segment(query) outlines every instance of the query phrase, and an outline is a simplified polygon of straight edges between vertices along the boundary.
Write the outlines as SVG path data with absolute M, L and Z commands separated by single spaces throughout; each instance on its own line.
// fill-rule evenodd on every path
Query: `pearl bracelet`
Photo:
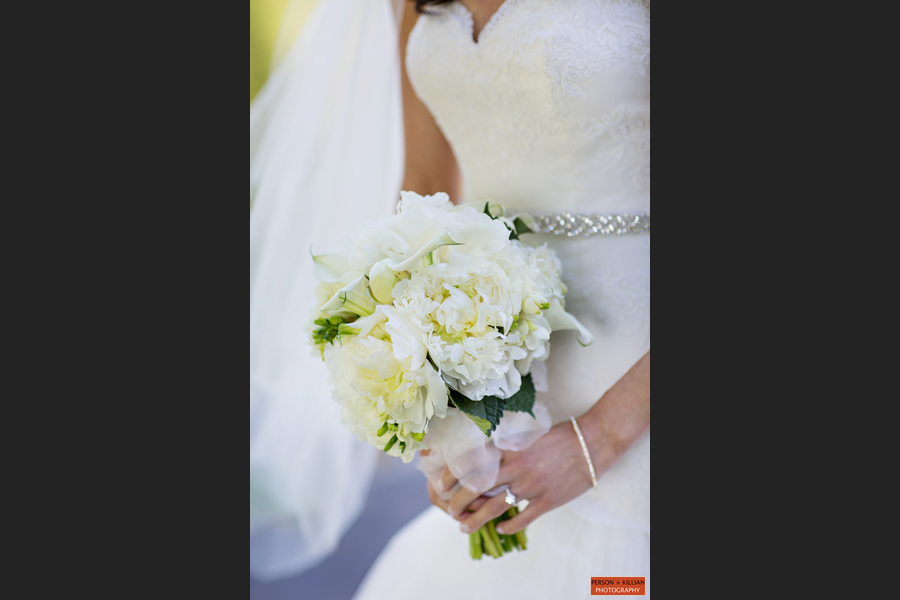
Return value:
M 572 416 L 571 421 L 578 437 L 588 464 L 593 484 L 594 489 L 598 489 L 598 481 L 596 475 L 596 473 L 588 447 L 578 424 L 576 419 Z

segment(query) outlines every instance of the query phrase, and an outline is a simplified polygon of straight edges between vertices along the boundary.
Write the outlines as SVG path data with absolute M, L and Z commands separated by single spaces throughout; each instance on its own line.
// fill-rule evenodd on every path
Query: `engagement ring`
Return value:
M 508 505 L 515 506 L 519 502 L 514 494 L 512 494 L 511 490 L 507 490 L 506 502 Z

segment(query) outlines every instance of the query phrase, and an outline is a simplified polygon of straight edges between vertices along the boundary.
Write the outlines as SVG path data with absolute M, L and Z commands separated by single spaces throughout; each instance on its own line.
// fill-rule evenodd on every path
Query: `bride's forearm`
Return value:
M 578 419 L 599 477 L 619 461 L 650 428 L 651 400 L 651 356 L 649 351 L 587 414 Z

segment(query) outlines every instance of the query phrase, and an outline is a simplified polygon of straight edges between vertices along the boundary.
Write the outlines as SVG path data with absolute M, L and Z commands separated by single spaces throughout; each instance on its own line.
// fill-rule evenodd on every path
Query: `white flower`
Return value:
M 507 397 L 519 391 L 522 379 L 514 377 L 511 382 L 506 378 L 513 366 L 513 359 L 505 339 L 505 332 L 510 330 L 521 307 L 521 299 L 513 295 L 508 274 L 496 263 L 476 254 L 449 253 L 448 263 L 435 264 L 417 272 L 408 280 L 400 282 L 394 290 L 395 304 L 398 310 L 427 335 L 427 349 L 432 359 L 452 386 L 474 400 L 482 400 L 485 396 L 497 394 Z
M 422 196 L 413 192 L 403 191 L 401 194 L 401 200 L 398 206 L 398 213 L 402 214 L 417 208 L 430 207 L 447 211 L 454 208 L 449 196 L 445 193 L 440 193 L 433 196 Z
M 370 293 L 368 282 L 365 276 L 360 276 L 335 294 L 320 310 L 324 314 L 329 317 L 344 314 L 365 317 L 374 314 L 377 303 Z
M 394 230 L 395 217 L 387 217 L 367 228 L 341 241 L 339 253 L 313 256 L 320 280 L 327 283 L 341 283 L 348 284 L 360 277 L 367 274 L 376 263 L 387 258 L 402 256 L 413 250 L 411 244 Z
M 360 335 L 341 339 L 341 344 L 326 348 L 326 362 L 333 377 L 336 399 L 342 404 L 344 421 L 358 437 L 383 450 L 396 437 L 388 453 L 409 463 L 417 450 L 424 448 L 422 442 L 430 419 L 445 417 L 448 405 L 447 385 L 426 359 L 426 352 L 422 332 L 409 325 L 401 315 L 389 307 L 379 307 L 375 314 L 356 323 Z
M 565 296 L 568 292 L 568 287 L 562 282 L 562 264 L 555 252 L 548 247 L 547 243 L 542 246 L 534 248 L 528 248 L 530 256 L 530 261 L 541 273 L 546 279 L 550 287 L 550 294 L 548 298 L 551 303 L 555 300 L 564 308 L 565 306 Z
M 347 286 L 357 286 L 360 277 L 367 277 L 371 298 L 382 304 L 391 304 L 393 287 L 412 274 L 435 263 L 445 260 L 452 247 L 465 254 L 474 253 L 480 256 L 487 256 L 504 251 L 510 246 L 509 233 L 503 224 L 471 208 L 459 209 L 453 206 L 446 194 L 425 197 L 409 192 L 403 192 L 399 215 L 387 218 L 343 241 L 339 253 L 314 256 L 320 280 L 330 284 L 341 283 Z

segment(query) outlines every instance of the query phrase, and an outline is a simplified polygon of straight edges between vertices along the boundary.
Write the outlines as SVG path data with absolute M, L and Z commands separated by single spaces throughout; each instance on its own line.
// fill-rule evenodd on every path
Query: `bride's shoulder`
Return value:
M 415 4 L 411 2 L 406 2 L 402 21 L 400 29 L 400 38 L 402 43 L 408 40 L 410 33 L 415 26 L 419 18 L 420 14 L 416 8 Z

